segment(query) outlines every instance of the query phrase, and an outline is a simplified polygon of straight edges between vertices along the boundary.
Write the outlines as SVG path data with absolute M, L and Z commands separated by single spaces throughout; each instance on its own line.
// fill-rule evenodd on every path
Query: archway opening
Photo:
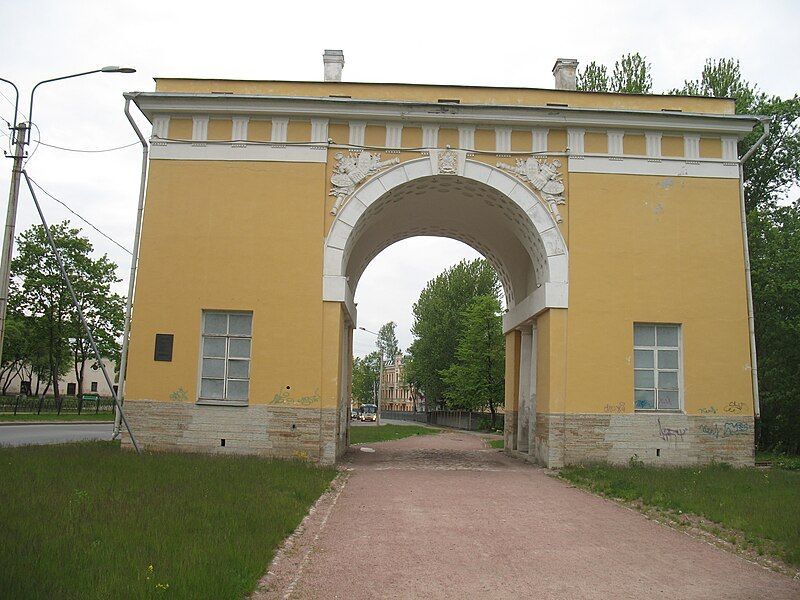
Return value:
M 350 321 L 346 338 L 350 346 L 357 319 L 354 298 L 365 269 L 380 252 L 396 242 L 418 236 L 446 237 L 465 243 L 487 259 L 496 271 L 504 292 L 507 310 L 502 322 L 505 334 L 522 337 L 522 344 L 506 355 L 506 370 L 515 374 L 513 384 L 506 380 L 506 442 L 513 446 L 527 452 L 533 435 L 531 420 L 535 420 L 536 356 L 535 316 L 551 306 L 566 307 L 567 263 L 566 245 L 551 212 L 525 183 L 497 169 L 476 161 L 462 160 L 458 173 L 441 174 L 435 170 L 437 162 L 431 158 L 401 164 L 373 177 L 344 203 L 326 240 L 325 259 L 325 299 L 343 302 Z M 342 364 L 342 398 L 348 397 L 343 415 L 349 415 L 349 392 L 351 388 L 352 356 L 350 351 Z M 518 422 L 517 411 L 525 413 Z

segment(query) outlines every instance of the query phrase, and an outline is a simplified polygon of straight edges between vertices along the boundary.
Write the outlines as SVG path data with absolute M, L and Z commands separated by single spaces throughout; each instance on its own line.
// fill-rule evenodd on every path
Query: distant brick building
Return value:
M 398 354 L 393 363 L 387 363 L 384 367 L 381 389 L 381 407 L 386 410 L 420 412 L 425 410 L 425 403 L 424 396 L 404 380 L 403 356 Z

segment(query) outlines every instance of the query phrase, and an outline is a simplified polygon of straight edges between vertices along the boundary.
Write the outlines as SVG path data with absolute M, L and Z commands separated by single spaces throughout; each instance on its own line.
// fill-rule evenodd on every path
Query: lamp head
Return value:
M 105 66 L 100 69 L 101 72 L 108 73 L 135 73 L 136 69 L 128 67 L 110 66 Z

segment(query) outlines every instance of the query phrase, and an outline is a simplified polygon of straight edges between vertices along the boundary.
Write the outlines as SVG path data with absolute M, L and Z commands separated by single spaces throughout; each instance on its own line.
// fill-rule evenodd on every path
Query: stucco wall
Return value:
M 137 283 L 126 394 L 131 399 L 195 402 L 197 397 L 201 313 L 205 309 L 253 311 L 252 375 L 250 385 L 250 403 L 319 408 L 324 385 L 322 380 L 323 306 L 321 299 L 322 243 L 325 190 L 324 165 L 304 163 L 242 163 L 174 161 L 152 161 L 142 236 L 140 268 Z M 174 333 L 174 353 L 172 362 L 153 361 L 155 333 Z

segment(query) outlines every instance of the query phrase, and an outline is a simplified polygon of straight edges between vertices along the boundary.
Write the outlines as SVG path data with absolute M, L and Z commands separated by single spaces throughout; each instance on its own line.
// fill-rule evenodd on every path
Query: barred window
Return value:
M 640 411 L 666 410 L 673 411 L 679 410 L 681 405 L 680 374 L 681 359 L 680 352 L 680 325 L 644 324 L 634 324 L 634 400 L 635 410 Z
M 201 381 L 199 399 L 207 400 L 246 402 L 249 397 L 250 364 L 252 335 L 252 313 L 234 312 L 204 311 L 201 347 Z

